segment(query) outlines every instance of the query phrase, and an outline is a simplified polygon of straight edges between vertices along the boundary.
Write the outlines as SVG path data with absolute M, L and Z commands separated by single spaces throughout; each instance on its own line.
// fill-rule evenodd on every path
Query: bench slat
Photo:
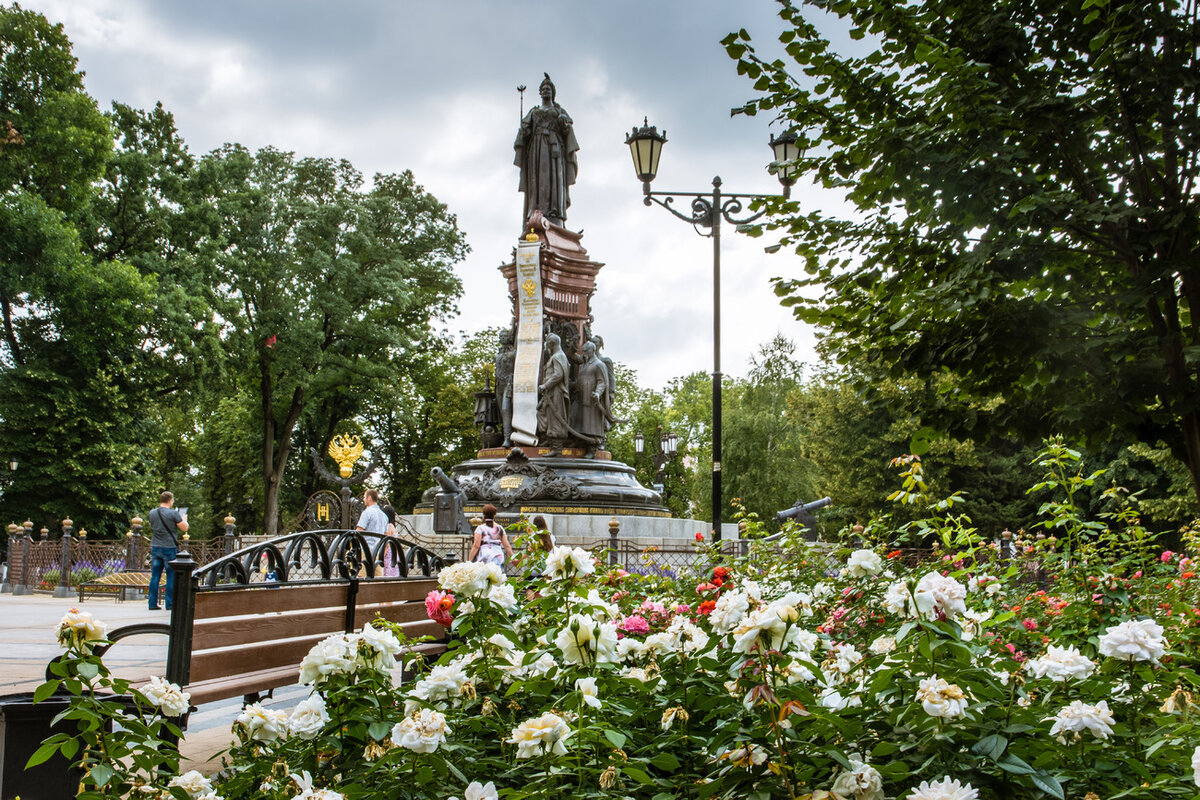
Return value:
M 289 667 L 298 671 L 300 663 L 314 645 L 326 637 L 327 633 L 292 639 L 269 641 L 219 649 L 193 650 L 190 665 L 190 682 L 197 682 L 255 671 Z M 410 638 L 426 635 L 441 636 L 442 627 L 430 620 L 414 622 L 403 625 L 404 633 Z
M 272 585 L 256 586 L 229 591 L 198 591 L 195 597 L 195 620 L 275 612 L 299 611 L 316 608 L 345 607 L 348 584 L 332 584 L 334 585 L 300 586 Z
M 306 636 L 325 636 L 343 631 L 345 623 L 345 608 L 327 608 L 292 612 L 280 614 L 256 614 L 252 616 L 232 617 L 202 620 L 194 623 L 192 647 L 194 652 L 272 640 L 289 639 Z
M 374 604 L 357 607 L 355 613 L 354 628 L 358 630 L 379 616 L 393 622 L 405 623 L 429 621 L 427 612 L 423 603 L 415 602 L 393 604 Z
M 438 586 L 436 579 L 402 579 L 398 580 L 380 580 L 360 582 L 356 599 L 358 604 L 404 601 L 424 601 L 427 594 Z
M 299 669 L 298 665 L 293 667 L 282 667 L 251 672 L 233 676 L 202 681 L 194 681 L 186 687 L 191 696 L 191 703 L 198 706 L 206 703 L 298 684 Z M 410 652 L 417 653 L 428 659 L 435 659 L 446 651 L 446 645 L 442 643 L 426 643 L 409 647 Z

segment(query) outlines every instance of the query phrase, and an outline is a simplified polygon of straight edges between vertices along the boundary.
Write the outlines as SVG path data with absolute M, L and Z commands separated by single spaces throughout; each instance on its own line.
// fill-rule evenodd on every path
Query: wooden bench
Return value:
M 99 592 L 111 592 L 116 593 L 120 602 L 128 599 L 128 591 L 143 592 L 148 591 L 150 575 L 149 571 L 127 571 L 108 574 L 93 580 L 79 583 L 77 587 L 80 602 L 84 601 L 88 592 L 94 595 Z
M 170 566 L 175 575 L 170 624 L 146 623 L 115 629 L 108 637 L 113 642 L 139 634 L 167 634 L 168 640 L 165 678 L 187 689 L 193 706 L 236 697 L 252 703 L 273 689 L 298 683 L 301 662 L 313 646 L 332 634 L 355 632 L 378 617 L 398 624 L 408 641 L 434 636 L 434 641 L 409 645 L 408 652 L 427 659 L 445 651 L 446 628 L 428 618 L 423 599 L 437 586 L 437 579 L 428 574 L 446 561 L 418 547 L 392 553 L 400 562 L 404 577 L 375 578 L 355 577 L 374 573 L 373 565 L 382 552 L 365 553 L 366 540 L 357 532 L 343 532 L 329 552 L 315 534 L 293 534 L 231 554 L 199 570 L 189 554 L 183 551 Z M 319 580 L 287 580 L 305 560 L 318 557 L 322 566 Z M 251 573 L 261 557 L 267 559 L 284 579 L 280 581 L 251 581 Z M 355 547 L 367 556 L 369 571 L 344 564 L 346 556 Z M 410 567 L 423 573 L 409 576 Z
M 230 589 L 201 590 L 192 594 L 193 604 L 183 603 L 177 594 L 172 611 L 171 638 L 168 650 L 167 679 L 186 687 L 194 705 L 240 696 L 251 702 L 262 692 L 298 683 L 300 664 L 313 646 L 332 634 L 356 631 L 378 617 L 400 624 L 408 640 L 429 636 L 442 639 L 446 628 L 429 619 L 424 605 L 425 596 L 438 585 L 436 579 L 378 579 L 367 581 L 352 579 L 333 583 L 241 587 Z M 445 643 L 416 644 L 410 649 L 427 657 L 445 651 Z

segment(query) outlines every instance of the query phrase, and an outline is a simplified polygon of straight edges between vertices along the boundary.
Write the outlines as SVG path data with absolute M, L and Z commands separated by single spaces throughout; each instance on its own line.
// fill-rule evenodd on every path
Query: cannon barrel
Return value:
M 832 499 L 828 496 L 808 503 L 797 503 L 794 507 L 777 512 L 775 516 L 775 521 L 779 522 L 796 517 L 802 513 L 814 511 L 826 507 L 832 503 Z
M 449 477 L 440 467 L 435 466 L 431 470 L 431 475 L 440 485 L 443 492 L 454 494 L 460 493 L 461 490 L 454 480 Z

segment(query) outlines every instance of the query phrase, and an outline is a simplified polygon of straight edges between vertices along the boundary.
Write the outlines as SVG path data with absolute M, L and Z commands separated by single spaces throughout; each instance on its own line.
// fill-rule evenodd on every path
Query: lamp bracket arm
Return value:
M 766 208 L 746 217 L 737 217 L 736 215 L 742 212 L 743 206 L 741 199 L 735 196 L 727 199 L 723 196 L 724 201 L 721 206 L 720 211 L 723 219 L 734 226 L 748 224 L 762 217 L 766 212 Z
M 696 193 L 652 192 L 645 195 L 646 199 L 655 203 L 666 209 L 678 218 L 694 226 L 712 227 L 712 203 L 708 196 Z M 687 215 L 679 211 L 672 205 L 676 197 L 691 198 L 691 214 Z

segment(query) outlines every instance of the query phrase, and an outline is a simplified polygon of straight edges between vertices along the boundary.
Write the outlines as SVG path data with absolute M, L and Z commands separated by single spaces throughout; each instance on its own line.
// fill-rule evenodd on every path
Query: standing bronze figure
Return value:
M 560 338 L 552 333 L 545 336 L 545 352 L 544 379 L 539 388 L 538 424 L 540 444 L 557 449 L 561 447 L 569 435 L 568 415 L 569 411 L 569 364 L 566 356 L 562 351 Z
M 576 384 L 580 409 L 580 427 L 577 433 L 587 444 L 589 457 L 595 457 L 596 451 L 605 438 L 611 417 L 611 404 L 612 398 L 609 392 L 608 370 L 596 353 L 596 345 L 590 340 L 583 345 L 583 362 L 579 368 Z
M 561 225 L 565 222 L 567 209 L 570 205 L 569 188 L 576 181 L 578 144 L 575 137 L 571 118 L 555 100 L 556 88 L 547 73 L 539 88 L 542 103 L 532 108 L 523 119 L 514 145 L 516 153 L 514 162 L 520 169 L 519 190 L 525 194 L 524 220 L 528 220 L 534 209 L 539 210 L 552 223 Z

